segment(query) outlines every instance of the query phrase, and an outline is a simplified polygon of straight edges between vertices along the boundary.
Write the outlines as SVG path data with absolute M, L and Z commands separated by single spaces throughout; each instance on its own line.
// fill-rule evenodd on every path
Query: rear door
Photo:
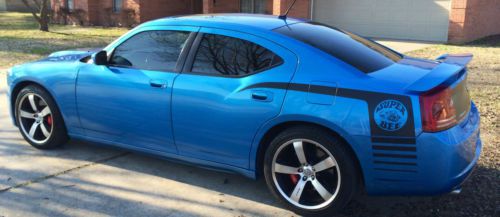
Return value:
M 183 155 L 244 168 L 248 168 L 250 147 L 255 134 L 260 126 L 280 113 L 287 86 L 296 70 L 297 60 L 295 55 L 288 50 L 272 42 L 260 37 L 243 33 L 218 29 L 202 28 L 195 41 L 183 71 L 175 80 L 172 98 L 172 113 L 175 141 L 180 154 Z M 281 84 L 281 88 L 266 88 L 258 86 L 266 82 L 274 82 Z

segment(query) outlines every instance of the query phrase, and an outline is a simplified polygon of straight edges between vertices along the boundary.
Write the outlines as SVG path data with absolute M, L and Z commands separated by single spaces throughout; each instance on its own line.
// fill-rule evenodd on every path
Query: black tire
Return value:
M 68 137 L 67 132 L 64 121 L 61 114 L 59 109 L 54 100 L 48 92 L 39 86 L 35 85 L 30 85 L 23 88 L 19 93 L 16 98 L 15 107 L 15 112 L 16 122 L 21 133 L 24 138 L 29 144 L 38 149 L 48 150 L 49 149 L 53 149 L 61 146 L 67 142 L 69 138 Z M 44 106 L 48 106 L 50 109 L 50 136 L 46 137 L 43 142 L 36 142 L 31 140 L 28 134 L 26 128 L 23 132 L 23 128 L 21 125 L 26 121 L 21 121 L 20 113 L 21 107 L 19 106 L 27 106 L 21 104 L 21 101 L 26 99 L 30 95 L 34 95 L 43 99 Z M 41 104 L 41 100 L 39 98 L 37 104 Z M 37 131 L 40 131 L 40 127 L 38 127 Z
M 359 173 L 355 159 L 344 143 L 329 132 L 320 128 L 312 126 L 299 126 L 290 128 L 282 132 L 277 136 L 273 140 L 266 151 L 264 159 L 264 174 L 266 181 L 268 187 L 274 196 L 282 203 L 291 210 L 300 215 L 307 216 L 332 216 L 337 214 L 348 204 L 358 191 L 361 181 Z M 284 149 L 279 149 L 290 141 L 294 141 L 297 139 L 302 139 L 314 141 L 320 144 L 330 152 L 336 162 L 337 168 L 333 171 L 340 171 L 340 187 L 336 188 L 336 194 L 332 194 L 333 201 L 323 207 L 315 209 L 308 209 L 297 206 L 285 198 L 279 190 L 274 181 L 273 174 L 273 163 L 277 150 L 286 150 Z M 302 199 L 302 191 L 299 197 L 299 204 Z M 296 175 L 303 178 L 304 173 Z M 315 174 L 320 182 L 319 173 Z M 328 203 L 329 200 L 324 199 L 324 203 Z M 303 148 L 305 153 L 307 149 Z M 311 177 L 314 181 L 314 176 Z M 305 184 L 303 189 L 306 189 Z

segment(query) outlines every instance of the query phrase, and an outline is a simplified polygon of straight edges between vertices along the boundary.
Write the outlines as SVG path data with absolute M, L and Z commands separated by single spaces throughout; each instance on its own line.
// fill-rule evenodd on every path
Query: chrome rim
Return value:
M 276 152 L 273 159 L 272 170 L 273 181 L 279 192 L 288 202 L 300 208 L 311 210 L 324 208 L 333 202 L 339 192 L 341 181 L 341 176 L 339 167 L 336 160 L 330 152 L 323 146 L 315 141 L 304 139 L 294 139 L 281 145 Z
M 46 102 L 39 94 L 29 93 L 21 99 L 17 109 L 18 122 L 24 134 L 31 142 L 38 144 L 42 144 L 46 142 L 51 136 L 54 127 L 52 113 L 49 106 Z

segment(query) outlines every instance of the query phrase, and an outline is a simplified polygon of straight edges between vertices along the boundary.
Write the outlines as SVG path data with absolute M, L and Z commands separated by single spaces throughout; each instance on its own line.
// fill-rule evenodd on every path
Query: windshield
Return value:
M 274 30 L 276 32 L 293 38 L 303 42 L 321 50 L 349 64 L 365 73 L 373 72 L 389 66 L 402 59 L 402 55 L 383 46 L 377 43 L 352 33 L 322 24 L 313 22 L 306 22 L 283 26 Z

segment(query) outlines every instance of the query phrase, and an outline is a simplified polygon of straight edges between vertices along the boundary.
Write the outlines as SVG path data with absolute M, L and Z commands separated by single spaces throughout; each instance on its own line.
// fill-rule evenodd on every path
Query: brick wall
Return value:
M 289 14 L 289 16 L 293 17 L 304 18 L 310 18 L 311 16 L 310 11 L 311 13 L 311 1 L 309 0 L 297 0 L 296 4 L 295 5 L 291 10 Z M 293 1 L 294 0 L 271 0 L 269 1 L 273 1 L 273 14 L 275 15 L 279 15 L 285 13 L 288 8 Z
M 194 9 L 196 2 L 192 0 L 145 0 L 147 1 L 142 0 L 140 6 L 140 22 L 143 22 L 163 17 L 190 14 L 195 13 Z
M 240 12 L 240 1 L 238 0 L 215 0 L 217 1 L 211 0 L 203 0 L 203 13 L 236 13 Z
M 452 8 L 450 13 L 449 42 L 454 43 L 461 43 L 470 41 L 481 38 L 486 36 L 500 34 L 500 0 L 452 0 Z

